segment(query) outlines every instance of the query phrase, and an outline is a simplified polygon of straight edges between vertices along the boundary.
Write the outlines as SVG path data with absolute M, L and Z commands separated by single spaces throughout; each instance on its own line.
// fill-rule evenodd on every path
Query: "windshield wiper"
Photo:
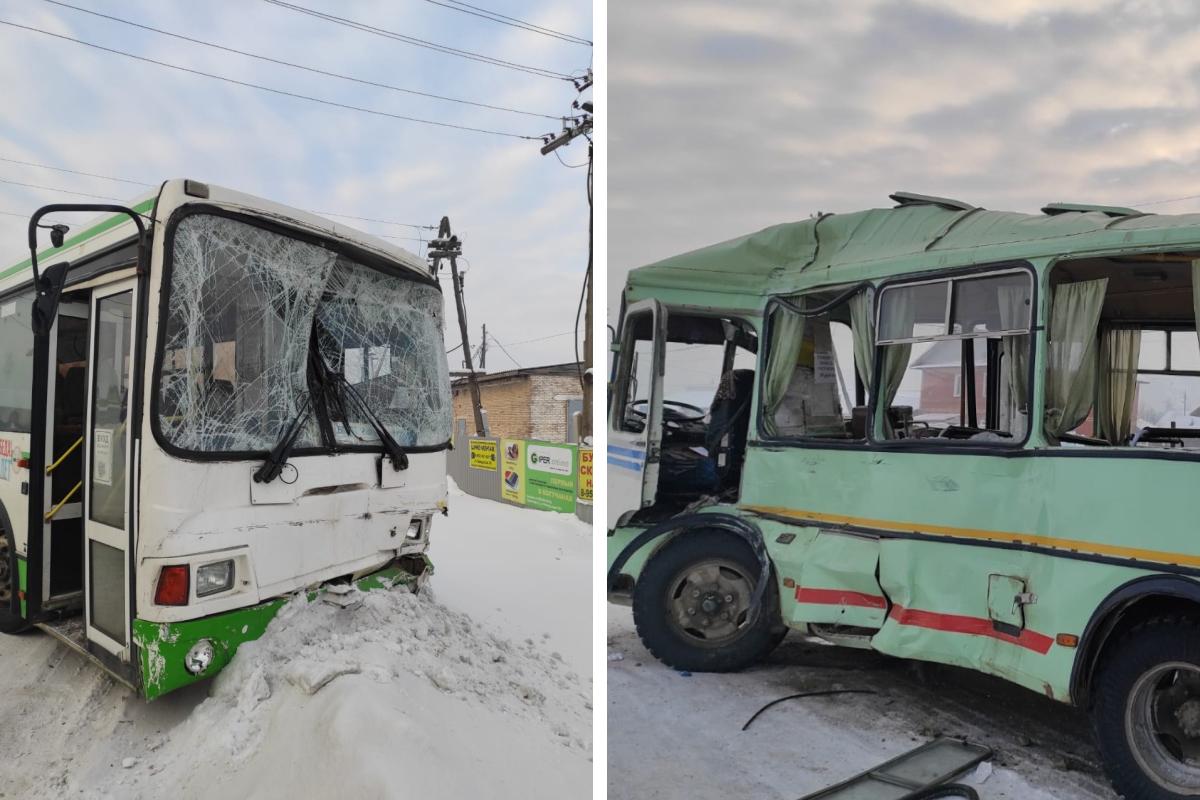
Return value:
M 306 393 L 304 402 L 260 467 L 253 475 L 254 482 L 268 483 L 278 477 L 287 461 L 303 426 L 312 409 L 311 395 Z
M 367 422 L 371 425 L 392 462 L 395 472 L 407 469 L 409 465 L 408 456 L 386 427 L 373 412 L 363 398 L 341 374 L 334 374 L 334 382 L 341 387 L 359 408 Z

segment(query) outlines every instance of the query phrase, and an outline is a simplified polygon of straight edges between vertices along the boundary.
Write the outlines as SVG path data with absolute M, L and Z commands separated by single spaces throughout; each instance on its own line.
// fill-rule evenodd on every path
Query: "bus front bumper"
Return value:
M 170 623 L 162 623 L 133 619 L 133 640 L 137 647 L 139 663 L 141 694 L 149 700 L 215 675 L 231 661 L 240 644 L 260 638 L 281 607 L 291 598 L 283 597 L 248 607 L 197 619 Z M 359 579 L 353 583 L 361 591 L 407 586 L 416 591 L 424 585 L 433 572 L 432 564 L 425 554 L 405 557 L 376 572 Z M 326 586 L 306 593 L 309 603 L 325 592 Z M 203 669 L 193 672 L 188 667 L 189 659 L 195 668 L 197 661 L 207 662 Z

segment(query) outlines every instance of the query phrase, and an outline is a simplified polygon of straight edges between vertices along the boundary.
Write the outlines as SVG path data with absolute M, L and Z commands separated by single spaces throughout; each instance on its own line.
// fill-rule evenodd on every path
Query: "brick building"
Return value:
M 491 436 L 567 442 L 575 439 L 569 423 L 572 414 L 582 408 L 582 396 L 576 363 L 571 363 L 519 369 L 478 375 L 482 402 Z M 452 380 L 452 390 L 455 430 L 464 423 L 468 433 L 475 433 L 470 391 L 466 377 Z

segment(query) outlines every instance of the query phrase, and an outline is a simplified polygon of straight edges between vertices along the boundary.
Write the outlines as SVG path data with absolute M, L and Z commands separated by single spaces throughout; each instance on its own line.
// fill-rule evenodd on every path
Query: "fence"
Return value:
M 464 425 L 455 430 L 453 448 L 448 455 L 448 472 L 463 491 L 474 496 L 525 507 L 573 514 L 589 524 L 592 518 L 592 450 L 573 444 L 467 435 Z

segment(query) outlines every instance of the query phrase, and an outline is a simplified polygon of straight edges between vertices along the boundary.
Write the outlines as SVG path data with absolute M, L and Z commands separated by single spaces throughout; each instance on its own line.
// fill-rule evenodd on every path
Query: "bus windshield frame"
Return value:
M 347 396 L 336 403 L 315 390 L 313 369 L 338 373 L 363 399 L 407 453 L 433 452 L 449 448 L 451 408 L 446 360 L 442 348 L 442 295 L 437 279 L 358 246 L 260 216 L 196 202 L 177 209 L 167 222 L 149 414 L 156 443 L 168 454 L 191 460 L 246 460 L 263 458 L 309 397 L 314 408 L 291 454 L 321 455 L 350 451 L 382 452 L 386 450 L 356 402 Z M 233 253 L 224 267 L 245 278 L 246 288 L 272 307 L 257 318 L 260 374 L 238 374 L 246 361 L 234 342 L 217 342 L 196 329 L 208 323 L 207 297 L 200 281 L 174 280 L 190 257 L 212 258 L 212 231 L 187 232 L 204 216 L 214 219 L 213 231 L 224 227 L 260 247 Z M 270 395 L 275 407 L 242 407 L 246 426 L 263 423 L 252 430 L 233 429 L 232 436 L 195 430 L 182 437 L 164 416 L 193 415 L 203 425 L 215 422 L 211 412 L 223 401 L 207 399 L 222 394 L 233 404 L 237 386 L 259 379 L 259 395 Z M 394 405 L 397 397 L 427 406 L 419 410 L 429 430 L 404 431 L 393 427 L 404 421 L 404 413 Z M 191 291 L 190 307 L 172 306 L 172 294 Z M 218 317 L 239 303 L 246 308 L 244 296 L 216 309 Z M 274 260 L 263 248 L 287 248 Z M 282 337 L 274 352 L 266 352 L 268 340 Z M 360 351 L 360 364 L 352 368 L 350 354 Z M 277 352 L 285 366 L 266 363 Z M 246 266 L 253 261 L 259 268 L 252 276 Z M 381 308 L 394 313 L 386 321 L 381 318 Z M 409 299 L 408 307 L 386 302 Z M 181 258 L 178 246 L 193 249 Z M 179 318 L 181 309 L 191 316 L 186 322 Z M 268 386 L 272 377 L 282 385 Z

